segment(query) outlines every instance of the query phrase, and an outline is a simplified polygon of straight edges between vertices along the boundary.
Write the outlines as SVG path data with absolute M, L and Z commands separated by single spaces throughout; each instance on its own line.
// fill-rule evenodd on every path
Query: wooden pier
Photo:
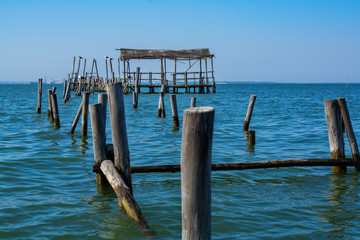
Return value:
M 75 73 L 76 57 L 74 57 L 72 73 L 68 75 L 67 87 L 72 91 L 76 91 L 78 96 L 82 91 L 95 92 L 105 92 L 107 84 L 111 83 L 122 82 L 124 95 L 135 91 L 135 84 L 139 93 L 144 92 L 152 93 L 159 92 L 164 88 L 164 92 L 180 93 L 178 92 L 189 93 L 216 93 L 216 88 L 213 61 L 214 55 L 210 53 L 209 49 L 165 50 L 133 49 L 126 49 L 122 48 L 117 50 L 121 53 L 118 59 L 118 76 L 116 77 L 112 64 L 112 58 L 105 56 L 106 70 L 106 77 L 100 77 L 96 60 L 93 60 L 90 72 L 86 72 L 86 58 L 84 61 L 82 75 L 80 75 L 80 69 L 82 57 L 79 57 L 77 69 Z M 151 71 L 138 72 L 135 70 L 138 66 L 131 66 L 133 60 L 137 62 L 145 60 L 159 61 L 160 62 L 158 71 L 151 72 Z M 110 69 L 107 67 L 109 61 Z

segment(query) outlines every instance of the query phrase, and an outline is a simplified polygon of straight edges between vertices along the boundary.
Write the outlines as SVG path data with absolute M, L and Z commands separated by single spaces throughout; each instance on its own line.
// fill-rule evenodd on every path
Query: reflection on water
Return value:
M 359 178 L 358 173 L 350 174 L 344 175 L 330 175 L 330 181 L 329 190 L 326 191 L 326 200 L 324 205 L 320 207 L 320 209 L 318 213 L 320 218 L 323 223 L 322 228 L 324 231 L 329 232 L 329 238 L 346 237 L 347 235 L 347 229 L 350 227 L 354 227 L 354 220 L 359 217 L 357 212 L 359 209 L 355 206 L 355 202 L 358 202 L 360 197 L 358 193 L 359 189 Z
M 93 157 L 91 130 L 88 137 L 82 138 L 80 131 L 70 136 L 69 131 L 82 98 L 72 98 L 66 105 L 59 101 L 62 125 L 56 131 L 45 114 L 35 114 L 36 102 L 27 101 L 37 95 L 37 85 L 0 85 L 0 127 L 0 180 L 5 184 L 0 184 L 0 239 L 144 239 L 137 228 L 118 206 L 118 199 L 110 186 L 97 186 L 95 175 L 92 171 Z M 347 174 L 333 176 L 329 167 L 289 168 L 238 171 L 212 172 L 212 239 L 325 239 L 329 238 L 356 239 L 360 234 L 360 192 L 358 175 L 350 167 Z M 212 163 L 223 163 L 261 161 L 300 158 L 329 158 L 328 136 L 323 104 L 324 99 L 345 97 L 352 117 L 355 134 L 360 135 L 360 116 L 356 111 L 360 106 L 358 99 L 360 92 L 360 85 L 353 85 L 345 91 L 344 85 L 318 84 L 247 84 L 235 85 L 219 85 L 216 94 L 178 94 L 179 119 L 182 119 L 183 109 L 188 108 L 191 98 L 196 96 L 200 105 L 215 107 L 215 117 L 212 156 Z M 143 165 L 180 164 L 182 126 L 174 129 L 171 116 L 160 119 L 156 118 L 158 94 L 142 94 L 142 105 L 136 110 L 132 109 L 132 95 L 124 95 L 129 147 L 132 165 Z M 133 174 L 134 195 L 147 221 L 162 239 L 181 239 L 181 190 L 180 173 Z M 248 135 L 242 129 L 250 94 L 258 95 L 250 127 L 257 132 L 256 148 L 248 145 Z M 107 143 L 111 143 L 110 119 L 107 117 Z M 90 103 L 97 102 L 97 94 L 91 94 Z M 171 107 L 168 103 L 164 108 L 171 113 Z M 54 87 L 44 84 L 44 89 Z M 45 107 L 48 99 L 43 97 Z
M 82 136 L 81 141 L 80 147 L 80 151 L 82 155 L 86 155 L 86 150 L 90 148 L 88 147 L 88 143 L 87 139 L 88 141 L 88 136 Z

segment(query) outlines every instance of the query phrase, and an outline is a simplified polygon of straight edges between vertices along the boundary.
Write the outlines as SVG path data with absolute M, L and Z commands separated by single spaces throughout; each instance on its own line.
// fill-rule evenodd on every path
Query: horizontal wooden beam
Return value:
M 351 158 L 346 158 L 344 159 L 303 159 L 281 160 L 266 161 L 256 162 L 234 163 L 230 163 L 212 164 L 212 171 L 235 170 L 257 169 L 264 168 L 269 168 L 292 167 L 299 167 L 322 166 L 354 166 L 354 160 Z M 180 172 L 180 165 L 159 165 L 157 166 L 131 166 L 131 173 L 136 173 L 159 172 Z

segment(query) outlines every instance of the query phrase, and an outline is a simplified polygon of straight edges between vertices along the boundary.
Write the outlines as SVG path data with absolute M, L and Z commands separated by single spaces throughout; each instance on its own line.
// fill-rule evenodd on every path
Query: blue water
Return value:
M 56 130 L 47 117 L 47 90 L 54 85 L 43 85 L 43 99 L 42 114 L 36 114 L 37 96 L 37 85 L 4 85 L 0 86 L 0 239 L 144 239 L 137 228 L 118 205 L 115 193 L 110 187 L 99 188 L 92 171 L 93 157 L 91 128 L 89 124 L 89 137 L 81 137 L 79 125 L 74 135 L 68 133 L 82 98 L 73 95 L 68 103 L 62 103 L 62 85 L 57 85 L 61 127 Z M 346 175 L 333 175 L 330 167 L 288 168 L 212 172 L 212 239 L 357 239 L 360 234 L 360 196 L 359 175 L 350 167 Z M 211 106 L 215 108 L 215 119 L 212 158 L 212 163 L 222 163 L 304 158 L 330 158 L 323 100 L 346 97 L 356 137 L 360 137 L 360 104 L 358 100 L 360 85 L 354 84 L 218 84 L 216 94 L 178 94 L 177 99 L 181 122 L 183 109 L 189 107 L 191 98 L 196 97 L 198 106 Z M 124 95 L 131 165 L 180 164 L 181 129 L 173 129 L 169 96 L 165 95 L 166 119 L 157 118 L 158 94 L 140 94 L 138 110 L 132 109 L 132 95 Z M 180 173 L 145 173 L 132 175 L 134 195 L 149 224 L 162 239 L 181 239 L 181 191 Z M 256 147 L 248 147 L 242 127 L 251 93 L 257 96 L 250 128 L 256 131 Z M 111 143 L 111 130 L 108 116 L 107 121 L 107 142 Z M 347 157 L 351 157 L 350 148 L 345 135 Z M 90 96 L 90 103 L 98 102 L 96 94 Z

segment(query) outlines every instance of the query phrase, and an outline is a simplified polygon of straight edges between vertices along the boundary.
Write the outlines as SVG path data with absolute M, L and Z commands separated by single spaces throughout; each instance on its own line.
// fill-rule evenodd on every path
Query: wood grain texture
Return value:
M 243 130 L 246 131 L 249 129 L 249 125 L 251 120 L 252 115 L 255 102 L 256 98 L 256 95 L 251 95 L 248 107 L 246 116 L 243 127 Z
M 207 107 L 198 107 L 185 109 L 183 117 L 182 145 L 181 152 L 181 184 L 182 206 L 182 239 L 211 239 L 211 158 L 213 131 L 214 116 L 215 108 Z
M 88 120 L 89 102 L 89 97 L 90 93 L 88 92 L 83 92 L 82 109 L 82 131 L 81 129 L 82 136 L 87 136 L 88 128 Z
M 350 115 L 348 109 L 345 99 L 346 98 L 337 98 L 340 109 L 344 125 L 345 125 L 347 135 L 351 149 L 353 158 L 355 162 L 355 166 L 357 170 L 360 170 L 360 156 L 356 139 L 355 134 L 353 130 L 352 124 L 350 119 Z
M 132 195 L 130 190 L 125 181 L 119 173 L 113 164 L 110 160 L 104 160 L 101 164 L 100 168 L 103 173 L 114 190 L 118 198 L 119 206 L 123 208 L 127 214 L 139 228 L 144 235 L 148 237 L 155 237 L 156 235 L 154 231 L 150 228 L 145 219 L 135 199 Z
M 328 136 L 331 155 L 331 158 L 338 159 L 345 158 L 344 143 L 342 125 L 340 112 L 340 108 L 337 100 L 324 100 L 324 104 L 327 124 L 328 130 Z M 333 166 L 332 168 L 334 174 L 341 173 L 346 173 L 346 166 Z
M 109 107 L 110 113 L 110 118 L 112 133 L 112 137 L 114 152 L 114 159 L 115 165 L 122 175 L 125 181 L 131 192 L 132 192 L 130 161 L 128 142 L 126 124 L 125 111 L 123 95 L 122 84 L 120 83 L 115 83 L 107 85 Z

